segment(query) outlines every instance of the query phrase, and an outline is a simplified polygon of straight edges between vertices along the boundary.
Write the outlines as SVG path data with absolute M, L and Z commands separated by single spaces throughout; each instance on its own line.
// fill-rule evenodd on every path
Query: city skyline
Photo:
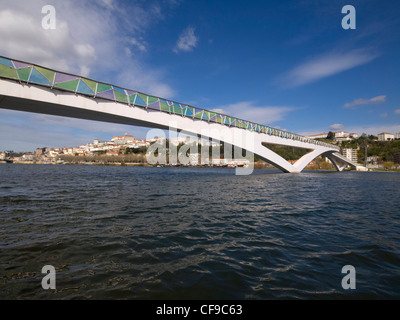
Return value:
M 248 120 L 305 135 L 341 130 L 376 135 L 381 132 L 400 133 L 400 95 L 396 85 L 399 25 L 394 4 L 387 1 L 320 3 L 289 1 L 283 3 L 275 1 L 264 4 L 257 2 L 212 2 L 162 1 L 134 2 L 105 0 L 101 2 L 92 2 L 16 1 L 0 9 L 0 36 L 4 40 L 0 55 L 32 62 L 63 71 L 80 74 L 96 80 L 115 84 L 211 110 L 215 110 Z M 78 145 L 96 138 L 103 139 L 119 132 L 127 132 L 139 138 L 145 138 L 148 129 L 5 110 L 0 110 L 0 150 L 28 151 L 39 145 L 52 147 L 64 144 Z M 355 5 L 357 15 L 357 29 L 345 31 L 341 25 L 343 15 L 340 10 L 347 4 Z M 42 29 L 42 7 L 49 4 L 55 6 L 57 19 L 56 30 Z M 381 20 L 377 12 L 384 13 L 385 20 Z

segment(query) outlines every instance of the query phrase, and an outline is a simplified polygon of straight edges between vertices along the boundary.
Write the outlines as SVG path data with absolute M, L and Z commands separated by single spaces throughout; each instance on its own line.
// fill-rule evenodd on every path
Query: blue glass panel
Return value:
M 185 113 L 186 116 L 191 116 L 192 117 L 194 115 L 190 108 L 188 107 L 187 106 Z
M 3 58 L 0 57 L 0 63 L 13 68 L 14 70 L 14 66 L 11 61 L 12 60 L 10 60 Z
M 135 101 L 135 103 L 134 104 L 142 106 L 146 106 L 146 104 L 143 100 L 139 95 L 137 95 Z
M 32 68 L 32 71 L 29 80 L 29 82 L 31 82 L 44 85 L 51 86 L 52 84 L 39 72 L 34 68 Z
M 113 86 L 114 90 L 118 91 L 123 94 L 126 95 L 126 93 L 124 89 L 117 87 Z
M 81 80 L 80 79 L 79 84 L 77 90 L 77 92 L 87 94 L 94 95 L 94 92 Z

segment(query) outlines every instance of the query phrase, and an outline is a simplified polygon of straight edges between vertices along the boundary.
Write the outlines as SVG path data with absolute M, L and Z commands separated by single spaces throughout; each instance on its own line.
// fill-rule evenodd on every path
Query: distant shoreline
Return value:
M 28 161 L 18 161 L 8 162 L 4 160 L 0 160 L 0 164 L 10 164 L 45 165 L 61 165 L 72 166 L 76 165 L 95 166 L 100 166 L 135 167 L 159 167 L 182 168 L 212 168 L 231 169 L 235 169 L 234 167 L 212 166 L 190 166 L 180 165 L 176 166 L 170 165 L 159 165 L 159 166 L 141 163 L 122 163 L 118 162 L 102 163 L 91 163 L 87 162 L 77 163 L 58 163 L 50 162 L 34 161 L 36 162 Z M 400 169 L 378 169 L 374 168 L 363 172 L 400 172 Z M 306 168 L 302 171 L 337 171 L 334 169 L 326 169 Z M 278 168 L 256 166 L 253 168 L 256 170 L 275 170 Z M 355 170 L 344 170 L 347 171 L 362 172 Z

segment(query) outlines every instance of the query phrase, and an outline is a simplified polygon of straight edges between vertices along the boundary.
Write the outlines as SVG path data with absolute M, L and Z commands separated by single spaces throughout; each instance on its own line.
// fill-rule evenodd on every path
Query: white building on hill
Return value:
M 352 162 L 355 163 L 357 163 L 358 159 L 357 154 L 357 149 L 344 148 L 343 150 L 342 148 L 342 155 Z
M 378 141 L 385 141 L 394 140 L 394 138 L 395 138 L 393 134 L 385 132 L 381 132 L 383 133 L 378 134 Z

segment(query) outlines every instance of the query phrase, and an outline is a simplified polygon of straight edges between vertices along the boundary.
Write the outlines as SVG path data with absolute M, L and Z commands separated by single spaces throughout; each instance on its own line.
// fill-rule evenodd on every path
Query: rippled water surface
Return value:
M 132 167 L 31 165 L 0 164 L 0 299 L 275 299 L 400 298 L 400 173 L 306 172 L 299 174 L 283 174 L 277 171 L 256 171 L 252 176 L 235 176 L 231 169 L 154 168 Z M 53 265 L 56 269 L 56 290 L 42 290 L 43 265 Z M 356 270 L 356 290 L 344 290 L 341 285 L 344 265 L 353 265 Z

